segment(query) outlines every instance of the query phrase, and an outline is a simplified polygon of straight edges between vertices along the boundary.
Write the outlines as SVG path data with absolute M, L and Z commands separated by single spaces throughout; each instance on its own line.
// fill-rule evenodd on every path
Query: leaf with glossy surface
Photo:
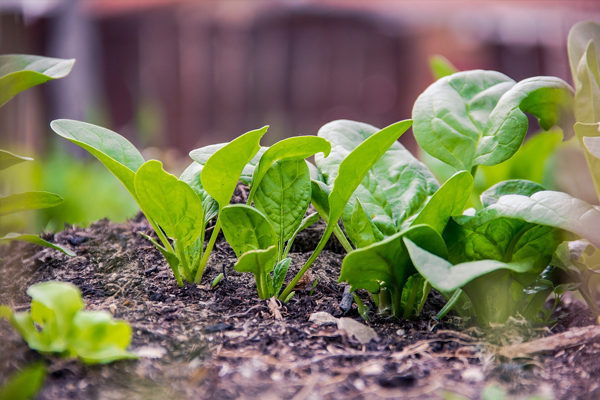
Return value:
M 277 246 L 275 245 L 266 249 L 250 250 L 244 253 L 238 260 L 234 267 L 235 270 L 239 272 L 252 272 L 255 276 L 258 294 L 261 299 L 266 299 L 273 296 L 273 283 L 270 274 L 274 267 L 277 260 Z
M 144 162 L 142 155 L 137 150 L 130 142 L 120 135 L 107 129 L 94 125 L 78 121 L 61 119 L 52 121 L 51 128 L 59 135 L 88 151 L 104 164 L 122 183 L 127 189 L 137 202 L 137 198 L 134 185 L 135 173 Z
M 0 149 L 0 170 L 6 169 L 14 165 L 27 161 L 33 161 L 33 158 L 19 156 L 7 151 Z
M 5 215 L 17 212 L 31 210 L 47 208 L 56 206 L 62 203 L 63 199 L 59 196 L 55 194 L 47 192 L 24 192 L 22 193 L 14 194 L 2 197 L 0 197 L 0 215 Z
M 68 75 L 75 63 L 75 59 L 63 59 L 37 56 L 33 55 L 10 54 L 0 56 L 0 107 L 17 94 L 29 88 L 46 82 L 50 80 L 62 78 Z
M 200 234 L 204 227 L 203 218 L 203 211 L 200 196 L 186 183 L 163 170 L 161 161 L 151 160 L 142 165 L 135 174 L 135 190 L 143 210 L 164 229 L 165 233 L 170 237 L 179 240 L 184 247 L 192 243 Z
M 487 207 L 497 202 L 499 198 L 505 195 L 514 194 L 529 196 L 540 191 L 547 190 L 543 186 L 535 182 L 530 181 L 528 180 L 516 179 L 514 180 L 508 180 L 498 183 L 482 193 L 481 197 L 481 201 L 484 207 Z
M 284 159 L 276 162 L 267 170 L 258 186 L 254 200 L 255 206 L 267 219 L 275 231 L 281 244 L 290 239 L 301 223 L 310 203 L 311 195 L 311 184 L 309 171 L 304 159 Z
M 461 215 L 470 196 L 473 186 L 473 178 L 469 172 L 462 171 L 455 174 L 438 189 L 417 216 L 411 224 L 411 226 L 425 224 L 430 226 L 441 234 L 446 226 L 451 216 Z
M 248 132 L 237 138 L 215 152 L 205 163 L 201 173 L 201 180 L 205 189 L 217 202 L 221 209 L 229 203 L 241 174 L 245 166 L 257 154 L 260 149 L 259 141 L 266 132 L 269 126 L 266 126 L 260 129 Z
M 49 242 L 40 238 L 39 236 L 31 234 L 9 233 L 3 237 L 0 237 L 0 241 L 17 241 L 26 242 L 50 248 L 61 252 L 67 255 L 73 257 L 77 255 L 72 251 L 59 245 Z
M 362 248 L 384 239 L 385 237 L 370 218 L 366 214 L 362 206 L 360 199 L 357 198 L 352 211 L 349 217 L 344 218 L 344 225 L 346 233 L 354 245 L 358 248 Z
M 253 170 L 251 189 L 247 202 L 251 202 L 263 178 L 271 167 L 276 161 L 284 159 L 297 160 L 302 160 L 317 153 L 323 153 L 325 158 L 329 155 L 331 148 L 331 144 L 326 140 L 320 137 L 314 136 L 301 136 L 297 137 L 291 137 L 278 142 L 266 150 L 259 162 Z
M 227 143 L 219 143 L 221 144 L 210 145 L 194 150 L 189 153 L 190 157 L 203 167 L 208 159 L 218 150 L 229 144 Z M 259 151 L 256 154 L 244 167 L 239 179 L 244 185 L 250 185 L 255 167 L 259 162 L 262 156 L 268 148 L 266 147 L 260 147 Z
M 263 250 L 278 244 L 278 237 L 273 228 L 270 224 L 265 216 L 259 211 L 249 206 L 241 204 L 232 204 L 225 207 L 221 212 L 222 229 L 226 239 L 236 253 L 238 257 L 251 250 Z

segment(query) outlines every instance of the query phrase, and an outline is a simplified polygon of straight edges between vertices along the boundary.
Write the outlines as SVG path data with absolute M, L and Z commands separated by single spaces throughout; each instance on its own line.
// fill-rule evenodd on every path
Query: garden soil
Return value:
M 68 227 L 58 234 L 46 234 L 44 238 L 72 249 L 78 255 L 71 258 L 56 251 L 18 242 L 2 247 L 0 270 L 0 304 L 8 304 L 16 311 L 28 310 L 30 301 L 25 289 L 34 283 L 51 280 L 72 282 L 81 289 L 88 310 L 106 310 L 130 323 L 134 331 L 130 349 L 141 357 L 136 361 L 122 361 L 107 365 L 86 366 L 79 361 L 41 355 L 31 350 L 5 320 L 0 322 L 0 383 L 21 368 L 43 358 L 49 373 L 38 399 L 294 399 L 451 399 L 458 398 L 479 399 L 484 390 L 498 384 L 513 398 L 524 399 L 533 394 L 556 399 L 600 399 L 600 337 L 595 320 L 584 305 L 576 301 L 563 301 L 554 314 L 558 321 L 546 328 L 531 329 L 514 320 L 510 329 L 497 327 L 491 336 L 465 326 L 465 322 L 451 316 L 438 321 L 434 317 L 444 304 L 442 296 L 432 293 L 421 316 L 411 320 L 395 320 L 377 316 L 367 294 L 358 292 L 370 309 L 368 323 L 360 317 L 355 303 L 345 315 L 341 305 L 346 284 L 337 283 L 344 251 L 333 238 L 287 304 L 258 299 L 253 275 L 234 271 L 235 254 L 221 236 L 217 242 L 201 285 L 187 284 L 180 289 L 162 255 L 138 233 L 154 234 L 142 214 L 124 224 L 116 224 L 104 219 L 86 228 Z M 289 280 L 315 248 L 325 226 L 318 224 L 303 232 L 292 249 Z M 337 318 L 346 317 L 372 328 L 379 338 L 363 344 L 355 337 L 360 335 L 345 324 L 328 323 L 318 324 L 308 319 L 316 312 L 326 312 Z M 527 339 L 540 346 L 515 358 L 506 358 L 509 337 L 514 345 Z M 210 282 L 221 272 L 226 277 L 213 289 Z M 244 193 L 238 188 L 237 195 L 242 202 Z

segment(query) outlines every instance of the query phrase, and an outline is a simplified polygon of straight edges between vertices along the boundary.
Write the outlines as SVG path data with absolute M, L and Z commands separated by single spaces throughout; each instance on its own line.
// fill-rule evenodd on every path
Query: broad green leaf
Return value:
M 590 41 L 594 41 L 595 43 L 600 44 L 600 24 L 593 21 L 586 21 L 584 22 L 580 22 L 574 25 L 569 32 L 568 41 L 568 51 L 570 66 L 573 75 L 574 81 L 577 81 L 577 77 L 576 72 L 581 60 L 584 56 L 588 48 Z M 600 64 L 600 59 L 598 59 L 598 63 Z
M 354 245 L 358 248 L 362 248 L 384 239 L 384 236 L 370 218 L 366 214 L 359 198 L 357 198 L 349 218 L 344 219 L 344 225 L 346 233 Z
M 570 138 L 573 134 L 572 126 L 574 122 L 573 111 L 573 101 L 574 91 L 568 84 L 559 78 L 551 77 L 533 77 L 519 82 L 506 92 L 499 100 L 490 115 L 486 126 L 476 148 L 473 165 L 496 165 L 512 157 L 520 147 L 527 132 L 528 124 L 527 113 L 531 114 L 538 118 L 539 124 L 545 131 L 556 125 L 562 128 L 565 138 Z
M 79 146 L 85 149 L 93 155 L 107 167 L 122 183 L 125 186 L 132 196 L 137 202 L 137 197 L 134 185 L 135 173 L 144 162 L 143 157 L 131 143 L 119 134 L 104 128 L 83 122 L 62 119 L 52 121 L 51 128 L 59 135 Z
M 428 202 L 411 224 L 411 226 L 423 224 L 429 225 L 439 233 L 442 233 L 451 216 L 461 215 L 470 196 L 473 186 L 473 178 L 470 173 L 466 171 L 462 171 L 455 174 L 436 191 Z
M 311 202 L 320 215 L 324 218 L 327 222 L 330 211 L 329 206 L 329 202 L 328 197 L 331 192 L 331 190 L 326 183 L 319 181 L 311 180 Z
M 24 192 L 22 193 L 14 194 L 2 197 L 0 197 L 0 215 L 7 215 L 16 212 L 39 209 L 53 207 L 63 202 L 63 199 L 59 196 L 55 194 L 47 192 Z
M 72 251 L 59 245 L 49 242 L 40 238 L 39 236 L 31 234 L 9 233 L 4 236 L 5 237 L 0 237 L 0 241 L 17 241 L 26 242 L 46 247 L 63 252 L 65 254 L 73 257 L 77 255 Z
M 600 138 L 600 123 L 588 124 L 576 123 L 574 128 L 579 142 L 583 148 L 587 163 L 598 195 L 600 200 L 600 158 L 596 157 L 588 148 L 586 140 L 588 141 Z
M 239 272 L 252 272 L 255 276 L 258 294 L 261 299 L 266 299 L 273 296 L 273 283 L 271 279 L 270 273 L 273 269 L 277 261 L 277 246 L 274 245 L 266 249 L 249 250 L 242 255 L 234 266 L 234 269 Z
M 228 144 L 229 143 L 219 143 L 221 144 L 210 145 L 194 150 L 189 153 L 190 157 L 202 167 L 206 164 L 206 162 L 215 152 Z M 268 147 L 260 147 L 260 149 L 243 168 L 241 175 L 239 179 L 244 185 L 250 185 L 255 167 L 259 162 L 262 156 L 266 151 Z
M 385 149 L 379 156 L 371 167 L 361 172 L 362 179 L 348 198 L 345 215 L 348 219 L 354 207 L 355 199 L 359 198 L 366 213 L 373 221 L 380 231 L 389 236 L 399 230 L 402 222 L 419 211 L 427 199 L 439 186 L 430 171 L 399 143 L 394 140 L 389 148 Z M 370 125 L 353 121 L 339 120 L 324 125 L 317 134 L 332 143 L 331 153 L 326 159 L 318 154 L 314 158 L 326 184 L 332 187 L 341 170 L 341 164 L 345 164 L 348 169 L 364 169 L 360 159 L 366 156 L 369 152 L 354 152 L 355 149 L 381 131 Z M 406 130 L 411 121 L 402 121 L 383 130 L 395 129 Z M 355 154 L 346 162 L 351 153 Z
M 596 123 L 600 121 L 600 76 L 599 61 L 597 53 L 598 50 L 596 46 L 600 46 L 600 42 L 589 41 L 587 49 L 580 61 L 576 71 L 574 71 L 574 79 L 576 90 L 574 111 L 578 122 L 587 123 Z
M 415 138 L 421 147 L 429 154 L 452 166 L 457 170 L 470 170 L 473 164 L 475 154 L 491 113 L 503 94 L 509 90 L 515 83 L 512 79 L 500 73 L 493 71 L 474 70 L 456 73 L 440 79 L 432 84 L 419 96 L 414 105 L 412 113 L 414 121 L 413 131 Z
M 62 78 L 68 75 L 75 63 L 75 59 L 62 59 L 30 55 L 12 54 L 0 56 L 0 107 L 18 93 L 32 87 L 46 82 L 50 80 Z
M 222 229 L 226 239 L 236 253 L 238 257 L 251 250 L 264 250 L 272 246 L 276 246 L 278 242 L 277 235 L 265 216 L 259 211 L 249 206 L 240 204 L 232 204 L 223 208 L 221 212 Z
M 200 234 L 204 227 L 201 197 L 186 183 L 163 170 L 161 161 L 151 160 L 142 165 L 135 174 L 135 188 L 138 199 L 143 210 L 162 227 L 168 236 L 177 240 L 185 247 L 192 243 Z
M 277 263 L 274 268 L 273 273 L 273 295 L 276 296 L 278 295 L 280 291 L 288 271 L 291 262 L 291 258 L 285 258 Z
M 487 209 L 498 216 L 521 219 L 531 223 L 550 226 L 568 231 L 586 239 L 595 246 L 600 248 L 600 210 L 596 207 L 562 192 L 550 191 L 539 191 L 529 197 L 521 195 L 509 195 L 503 196 L 494 204 Z
M 326 158 L 329 154 L 331 149 L 331 144 L 326 140 L 320 137 L 312 136 L 301 136 L 297 137 L 291 137 L 278 142 L 266 150 L 260 159 L 253 172 L 251 190 L 248 199 L 249 203 L 253 198 L 263 178 L 271 167 L 276 161 L 284 159 L 298 160 L 302 160 L 317 153 L 322 153 Z
M 417 272 L 413 266 L 402 238 L 409 238 L 431 251 L 444 257 L 447 256 L 445 245 L 440 235 L 432 228 L 426 225 L 417 225 L 369 246 L 364 248 L 358 249 L 350 253 L 344 258 L 339 281 L 347 281 L 351 286 L 351 291 L 358 289 L 364 289 L 375 294 L 384 289 L 390 292 L 392 300 L 392 314 L 398 316 L 402 314 L 400 301 L 403 289 L 410 276 Z
M 128 359 L 138 359 L 136 355 L 131 353 L 126 350 L 130 343 L 132 332 L 130 325 L 124 321 L 115 321 L 110 313 L 103 311 L 80 311 L 75 316 L 73 320 L 73 328 L 71 342 L 71 349 L 87 364 L 106 364 L 117 360 Z
M 43 385 L 46 375 L 46 369 L 42 361 L 33 365 L 28 366 L 9 377 L 0 389 L 0 400 L 28 400 L 33 398 L 39 391 Z
M 311 184 L 309 171 L 304 159 L 284 159 L 276 162 L 264 173 L 255 193 L 254 200 L 255 206 L 267 219 L 275 231 L 281 246 L 292 236 L 301 223 L 311 201 Z
M 19 156 L 7 151 L 0 149 L 0 170 L 6 169 L 14 165 L 27 161 L 33 161 L 33 158 Z
M 429 66 L 433 76 L 437 80 L 446 76 L 451 75 L 459 71 L 449 60 L 444 57 L 440 55 L 435 55 L 430 57 L 429 58 Z
M 404 244 L 405 244 L 411 259 L 419 273 L 429 281 L 433 287 L 440 291 L 449 292 L 463 287 L 470 282 L 479 277 L 490 273 L 500 269 L 505 269 L 519 273 L 529 272 L 533 265 L 531 259 L 510 263 L 506 263 L 494 260 L 484 260 L 462 263 L 454 265 L 442 258 L 420 247 L 408 238 L 404 238 Z
M 481 197 L 481 201 L 484 207 L 488 207 L 488 206 L 496 203 L 501 196 L 512 194 L 518 194 L 528 196 L 540 191 L 546 190 L 542 185 L 528 180 L 516 179 L 512 180 L 508 180 L 498 183 L 482 193 Z
M 217 202 L 205 191 L 200 179 L 201 171 L 203 166 L 196 162 L 192 162 L 181 175 L 179 179 L 189 185 L 202 199 L 202 205 L 204 212 L 204 221 L 207 223 L 218 215 L 219 206 Z
M 221 209 L 229 203 L 241 174 L 245 166 L 257 154 L 260 149 L 259 141 L 266 132 L 269 126 L 266 126 L 260 129 L 248 132 L 237 138 L 215 152 L 205 163 L 201 173 L 201 180 L 204 187 L 211 197 L 213 197 Z M 194 155 L 190 154 L 195 161 Z
M 593 155 L 595 158 L 600 159 L 600 137 L 584 137 L 583 140 L 585 147 L 589 153 Z

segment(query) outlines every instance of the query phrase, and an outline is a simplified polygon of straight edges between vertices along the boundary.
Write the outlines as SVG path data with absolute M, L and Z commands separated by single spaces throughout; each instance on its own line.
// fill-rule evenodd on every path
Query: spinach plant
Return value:
M 290 265 L 291 259 L 287 257 L 296 235 L 302 230 L 319 220 L 319 216 L 315 213 L 304 218 L 311 200 L 311 185 L 309 168 L 305 158 L 320 152 L 327 156 L 331 148 L 330 142 L 322 138 L 309 136 L 288 138 L 277 143 L 266 150 L 254 168 L 248 200 L 248 205 L 226 205 L 221 212 L 222 227 L 225 237 L 239 258 L 234 267 L 239 272 L 252 272 L 255 276 L 259 298 L 264 299 L 278 295 Z M 249 206 L 254 201 L 255 208 Z
M 11 54 L 0 56 L 0 106 L 22 91 L 50 80 L 62 78 L 68 75 L 74 65 L 75 59 L 68 60 L 28 55 Z M 53 207 L 63 202 L 61 197 L 53 193 L 36 191 L 0 196 L 0 216 L 23 211 Z M 75 255 L 72 251 L 42 239 L 38 235 L 22 234 L 12 232 L 0 237 L 0 242 L 13 240 L 28 242 L 58 250 L 70 256 Z M 23 162 L 32 160 L 31 158 L 19 156 L 7 151 L 0 149 L 0 171 Z
M 132 144 L 120 135 L 107 129 L 83 122 L 68 120 L 56 120 L 51 123 L 52 129 L 61 136 L 85 149 L 101 161 L 122 183 L 143 211 L 159 239 L 160 243 L 149 236 L 143 235 L 156 246 L 168 262 L 179 285 L 183 287 L 183 280 L 199 283 L 220 228 L 219 217 L 208 245 L 204 249 L 204 238 L 206 223 L 219 214 L 219 207 L 228 204 L 240 176 L 246 166 L 258 152 L 260 138 L 266 133 L 267 127 L 248 132 L 229 143 L 201 150 L 208 156 L 203 164 L 194 163 L 186 169 L 179 179 L 163 170 L 161 163 L 155 160 L 145 162 L 142 156 Z M 200 173 L 205 177 L 200 180 Z
M 135 355 L 126 350 L 131 341 L 131 327 L 124 321 L 115 321 L 110 313 L 103 311 L 85 311 L 80 291 L 76 286 L 65 282 L 50 281 L 36 284 L 29 287 L 26 292 L 32 298 L 31 311 L 15 313 L 7 306 L 0 306 L 0 317 L 8 319 L 12 326 L 20 333 L 31 348 L 42 353 L 54 353 L 67 357 L 79 357 L 87 364 L 106 364 L 117 360 L 128 359 L 137 359 Z

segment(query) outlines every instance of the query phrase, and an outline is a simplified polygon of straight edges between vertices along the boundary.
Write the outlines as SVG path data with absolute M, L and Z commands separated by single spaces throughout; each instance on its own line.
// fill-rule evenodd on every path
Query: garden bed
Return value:
M 379 317 L 371 310 L 369 324 L 380 338 L 364 345 L 334 324 L 317 325 L 308 319 L 319 310 L 342 318 L 341 304 L 345 285 L 337 283 L 343 255 L 340 246 L 332 239 L 288 305 L 257 299 L 253 275 L 234 272 L 235 254 L 223 238 L 218 239 L 202 284 L 178 287 L 169 267 L 158 250 L 137 232 L 149 234 L 153 231 L 143 214 L 122 225 L 103 220 L 87 228 L 69 227 L 56 235 L 46 235 L 46 239 L 70 247 L 78 256 L 71 258 L 52 250 L 31 245 L 14 243 L 2 249 L 0 302 L 20 311 L 27 309 L 30 301 L 25 289 L 36 282 L 54 280 L 72 282 L 80 288 L 88 309 L 103 309 L 130 323 L 133 329 L 132 350 L 141 356 L 140 360 L 87 367 L 78 361 L 46 356 L 49 373 L 39 399 L 155 399 L 176 398 L 247 399 L 448 398 L 448 392 L 478 399 L 483 389 L 495 383 L 521 398 L 536 394 L 558 399 L 600 399 L 600 336 L 595 321 L 586 306 L 575 301 L 564 301 L 555 312 L 560 321 L 547 329 L 519 329 L 518 320 L 512 323 L 516 333 L 511 336 L 516 341 L 569 332 L 580 337 L 569 342 L 561 338 L 557 346 L 536 340 L 546 351 L 514 360 L 499 356 L 500 347 L 481 338 L 477 330 L 462 331 L 462 321 L 452 318 L 436 321 L 433 317 L 442 306 L 443 298 L 438 294 L 431 295 L 419 319 L 398 321 Z M 30 349 L 5 320 L 0 325 L 1 381 L 15 370 L 43 357 Z M 316 246 L 324 225 L 318 224 L 304 232 L 297 240 L 292 253 L 293 262 L 288 280 Z M 344 316 L 364 323 L 355 306 Z M 227 275 L 215 288 L 211 288 L 211 281 L 222 271 Z M 361 293 L 363 300 L 369 304 L 367 294 Z

